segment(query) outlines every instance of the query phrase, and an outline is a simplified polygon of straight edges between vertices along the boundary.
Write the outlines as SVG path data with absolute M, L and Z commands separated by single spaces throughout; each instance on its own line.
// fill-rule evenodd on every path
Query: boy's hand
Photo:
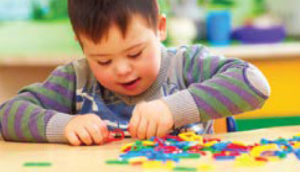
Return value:
M 74 146 L 78 146 L 82 144 L 88 145 L 97 144 L 103 144 L 105 140 L 108 136 L 108 130 L 106 125 L 105 122 L 100 119 L 101 118 L 94 114 L 86 114 L 84 115 L 78 115 L 71 120 L 66 126 L 65 129 L 64 134 L 70 144 Z
M 154 101 L 148 102 L 144 102 L 137 105 L 136 106 L 133 112 L 132 117 L 129 124 L 129 131 L 132 137 L 134 138 L 136 137 L 140 139 L 151 138 L 152 136 L 156 136 L 161 137 L 169 133 L 171 130 L 174 123 L 173 117 L 169 108 L 162 100 L 156 100 Z

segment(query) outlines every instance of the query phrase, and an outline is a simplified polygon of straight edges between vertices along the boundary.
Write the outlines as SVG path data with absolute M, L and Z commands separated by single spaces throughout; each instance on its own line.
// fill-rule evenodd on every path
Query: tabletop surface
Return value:
M 79 171 L 112 171 L 110 172 L 120 171 L 125 172 L 142 171 L 142 168 L 138 166 L 122 165 L 107 165 L 104 161 L 111 159 L 117 159 L 122 145 L 134 141 L 133 139 L 125 139 L 125 140 L 100 146 L 87 146 L 73 147 L 68 145 L 58 144 L 17 143 L 13 142 L 6 142 L 0 139 L 0 171 Z M 283 160 L 272 162 L 268 162 L 266 165 L 258 167 L 234 167 L 234 161 L 216 161 L 211 158 L 204 158 L 180 161 L 180 165 L 195 166 L 202 163 L 214 165 L 214 171 L 257 171 L 300 171 L 300 160 L 297 160 L 295 156 L 290 153 L 287 158 Z M 300 126 L 291 126 L 289 127 L 280 127 L 263 129 L 248 131 L 222 134 L 210 135 L 204 136 L 207 137 L 219 138 L 223 141 L 241 141 L 248 144 L 259 142 L 261 138 L 276 139 L 279 137 L 288 138 L 300 133 Z M 45 167 L 26 167 L 22 165 L 27 162 L 47 162 L 51 163 L 51 166 Z

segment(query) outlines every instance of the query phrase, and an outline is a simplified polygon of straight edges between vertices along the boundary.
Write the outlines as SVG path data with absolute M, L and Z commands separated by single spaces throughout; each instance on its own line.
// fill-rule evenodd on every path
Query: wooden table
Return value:
M 116 142 L 102 146 L 88 146 L 74 147 L 66 145 L 54 144 L 17 143 L 0 141 L 0 171 L 65 171 L 63 172 L 72 171 L 84 171 L 88 172 L 92 171 L 111 172 L 142 171 L 141 167 L 125 165 L 106 165 L 105 161 L 109 159 L 117 159 L 121 145 L 133 141 L 132 138 L 118 142 Z M 295 156 L 291 154 L 289 154 L 288 158 L 280 161 L 272 162 L 268 162 L 264 167 L 234 167 L 234 161 L 215 161 L 208 157 L 201 157 L 200 159 L 192 160 L 186 160 L 179 163 L 182 165 L 190 165 L 196 167 L 197 164 L 206 163 L 212 164 L 215 168 L 215 171 L 249 171 L 253 172 L 264 171 L 300 171 L 300 160 L 297 160 Z M 287 138 L 299 133 L 300 133 L 300 126 L 294 126 L 290 127 L 283 127 L 264 129 L 242 132 L 206 136 L 209 137 L 217 137 L 223 140 L 238 141 L 242 141 L 250 144 L 259 141 L 261 138 L 274 139 L 278 138 L 279 136 Z M 52 163 L 52 165 L 47 167 L 25 167 L 22 165 L 26 162 L 41 162 L 39 161 Z

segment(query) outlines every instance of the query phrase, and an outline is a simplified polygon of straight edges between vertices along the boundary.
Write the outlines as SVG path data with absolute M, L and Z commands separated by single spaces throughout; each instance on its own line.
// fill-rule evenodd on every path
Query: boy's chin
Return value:
M 127 96 L 136 96 L 140 95 L 146 91 L 144 90 L 140 90 L 136 91 L 125 91 L 121 93 L 119 93 L 119 94 Z
M 132 91 L 128 90 L 125 90 L 113 91 L 121 95 L 126 96 L 138 96 L 144 93 L 147 89 L 139 89 L 135 90 L 130 90 Z

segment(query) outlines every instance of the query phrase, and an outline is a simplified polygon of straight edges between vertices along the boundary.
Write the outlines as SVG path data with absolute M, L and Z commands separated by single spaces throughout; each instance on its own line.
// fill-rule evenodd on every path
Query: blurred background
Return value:
M 261 69 L 268 79 L 271 85 L 272 93 L 270 99 L 262 109 L 237 116 L 236 121 L 240 131 L 258 128 L 300 124 L 300 94 L 298 90 L 300 86 L 300 0 L 294 0 L 165 0 L 159 0 L 161 12 L 167 16 L 168 28 L 168 39 L 163 43 L 167 46 L 178 46 L 182 44 L 205 44 L 214 54 L 239 58 L 251 62 Z M 67 15 L 67 0 L 0 0 L 0 104 L 15 95 L 20 88 L 34 82 L 43 81 L 56 66 L 69 62 L 74 59 L 82 57 L 82 52 L 74 37 Z

